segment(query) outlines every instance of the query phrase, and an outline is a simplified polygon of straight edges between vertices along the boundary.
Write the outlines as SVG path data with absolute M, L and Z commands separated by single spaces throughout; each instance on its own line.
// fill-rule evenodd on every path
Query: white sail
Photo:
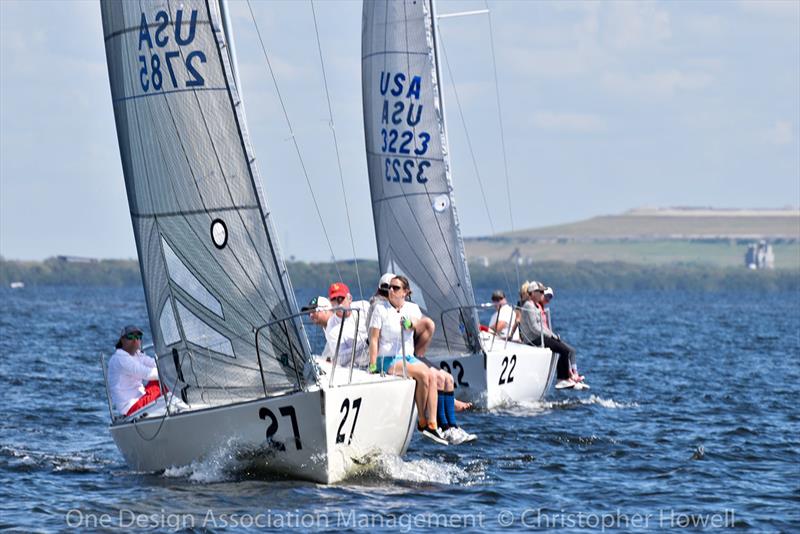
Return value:
M 474 298 L 455 206 L 452 186 L 436 53 L 432 3 L 428 0 L 366 0 L 363 5 L 362 38 L 362 89 L 367 158 L 380 270 L 408 276 L 416 296 L 412 296 L 439 325 L 431 349 L 444 349 L 446 337 L 450 351 L 469 353 L 478 350 L 477 321 L 474 311 L 441 312 L 455 308 L 474 305 Z
M 257 355 L 254 329 L 298 310 L 282 258 L 271 236 L 275 235 L 250 147 L 219 3 L 201 0 L 145 0 L 134 2 L 102 0 L 101 7 L 108 68 L 123 170 L 153 336 L 163 380 L 169 387 L 177 383 L 185 398 L 211 406 L 273 395 L 304 388 L 302 370 L 308 356 L 307 342 L 298 322 L 282 323 L 262 331 Z

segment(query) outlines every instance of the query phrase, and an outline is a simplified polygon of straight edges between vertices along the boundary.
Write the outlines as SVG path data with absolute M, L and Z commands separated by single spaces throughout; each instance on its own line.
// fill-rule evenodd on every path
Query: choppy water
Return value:
M 611 526 L 649 531 L 676 527 L 731 526 L 761 532 L 800 531 L 800 425 L 796 400 L 800 374 L 800 305 L 796 294 L 748 295 L 744 289 L 728 294 L 650 293 L 559 293 L 553 305 L 555 327 L 579 350 L 579 364 L 593 388 L 586 392 L 551 392 L 545 402 L 510 406 L 493 413 L 462 414 L 462 425 L 480 435 L 478 443 L 444 449 L 415 437 L 405 458 L 381 457 L 351 480 L 332 486 L 285 480 L 242 469 L 223 457 L 156 475 L 133 472 L 125 466 L 107 430 L 108 417 L 98 353 L 110 351 L 120 324 L 147 324 L 142 289 L 28 288 L 21 290 L 0 289 L 0 370 L 6 412 L 0 420 L 0 528 L 27 531 L 85 527 L 217 530 L 260 527 L 341 530 L 371 530 L 380 526 L 405 530 L 447 526 L 487 529 L 564 527 L 567 531 Z

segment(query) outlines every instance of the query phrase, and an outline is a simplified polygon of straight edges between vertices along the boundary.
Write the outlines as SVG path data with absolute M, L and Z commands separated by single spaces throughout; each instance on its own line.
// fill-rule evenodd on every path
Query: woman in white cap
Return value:
M 576 358 L 576 350 L 561 339 L 559 335 L 553 332 L 550 326 L 542 304 L 545 290 L 545 286 L 538 282 L 534 281 L 528 284 L 527 288 L 530 299 L 523 306 L 520 328 L 521 339 L 528 344 L 546 347 L 559 355 L 556 371 L 557 375 L 556 389 L 572 388 L 581 389 L 588 389 L 588 385 L 583 382 L 584 378 L 577 373 Z
M 413 330 L 415 323 L 422 318 L 421 309 L 416 305 L 406 299 L 410 292 L 408 280 L 402 276 L 396 276 L 391 279 L 388 299 L 377 302 L 369 324 L 369 368 L 372 373 L 381 372 L 388 374 L 403 375 L 404 365 L 408 375 L 417 382 L 415 397 L 419 419 L 418 428 L 426 438 L 441 444 L 449 444 L 437 423 L 437 407 L 438 399 L 435 374 L 414 356 Z
M 137 326 L 129 325 L 123 328 L 116 346 L 116 351 L 109 360 L 108 369 L 108 381 L 113 404 L 118 414 L 128 416 L 145 406 L 157 400 L 162 394 L 158 378 L 158 372 L 155 360 L 141 352 L 143 332 Z

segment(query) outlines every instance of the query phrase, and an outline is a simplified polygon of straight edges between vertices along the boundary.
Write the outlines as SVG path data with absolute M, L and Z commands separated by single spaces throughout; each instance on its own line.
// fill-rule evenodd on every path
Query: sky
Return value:
M 445 59 L 445 104 L 456 203 L 464 236 L 477 236 L 569 222 L 644 206 L 779 207 L 800 205 L 800 1 L 716 1 L 606 2 L 489 1 L 490 14 L 439 20 Z M 136 258 L 136 253 L 117 144 L 98 1 L 25 1 L 0 0 L 0 255 L 8 259 L 39 259 L 60 254 L 107 258 Z M 321 221 L 306 183 L 246 3 L 230 0 L 248 126 L 268 201 L 285 255 L 312 261 L 352 258 L 377 258 L 365 159 L 360 80 L 361 2 L 320 0 L 314 2 L 343 171 L 344 193 L 339 176 L 310 2 L 252 0 L 252 6 L 320 208 Z M 484 2 L 439 1 L 439 14 L 483 9 Z M 506 187 L 500 131 L 502 117 L 510 191 Z M 351 243 L 346 222 L 345 193 L 354 236 Z M 497 86 L 493 76 L 492 41 L 496 56 Z M 321 225 L 328 229 L 330 248 Z

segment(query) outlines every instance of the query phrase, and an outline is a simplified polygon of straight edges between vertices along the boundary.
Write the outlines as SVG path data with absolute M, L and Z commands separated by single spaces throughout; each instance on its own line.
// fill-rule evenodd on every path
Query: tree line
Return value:
M 538 280 L 561 290 L 641 290 L 729 291 L 746 288 L 750 291 L 800 291 L 800 270 L 751 271 L 745 268 L 721 268 L 699 264 L 647 265 L 618 262 L 595 262 L 585 261 L 574 263 L 549 261 L 519 268 L 519 280 Z M 94 286 L 127 286 L 142 284 L 138 262 L 134 260 L 102 260 L 83 262 L 74 262 L 51 258 L 41 261 L 19 261 L 0 258 L 0 287 L 8 287 L 10 283 L 20 281 L 31 286 L 45 285 Z M 294 288 L 325 288 L 333 281 L 345 281 L 354 293 L 358 289 L 356 262 L 351 260 L 337 263 L 289 262 L 287 266 Z M 517 271 L 513 265 L 485 267 L 479 264 L 472 264 L 470 270 L 473 286 L 477 288 L 501 288 L 515 293 L 518 288 Z M 357 264 L 364 295 L 371 295 L 380 275 L 377 262 L 373 260 L 359 260 Z

